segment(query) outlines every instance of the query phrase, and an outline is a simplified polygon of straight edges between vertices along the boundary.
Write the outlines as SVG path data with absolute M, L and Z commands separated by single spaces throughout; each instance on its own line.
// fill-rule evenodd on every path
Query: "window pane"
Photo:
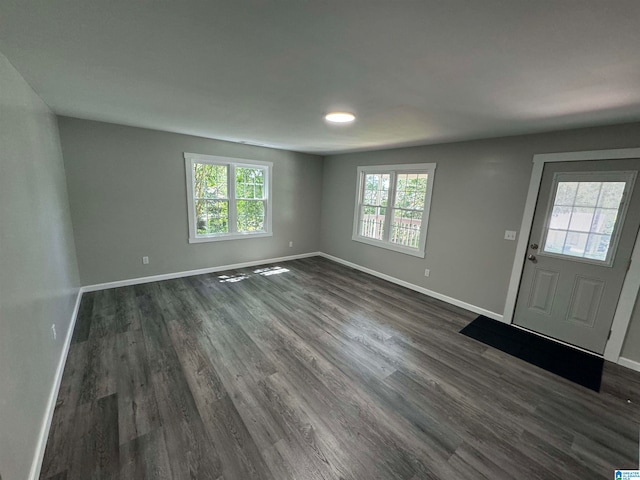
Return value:
M 590 208 L 574 207 L 572 212 L 569 230 L 587 232 L 589 232 L 591 227 L 594 213 L 594 209 Z
M 385 219 L 385 213 L 386 209 L 378 207 L 364 206 L 361 208 L 359 228 L 359 235 L 370 238 L 382 240 L 383 236 L 384 223 Z
M 601 235 L 591 234 L 588 239 L 585 253 L 584 257 L 597 260 L 605 260 L 607 255 L 610 242 L 610 235 Z
M 260 168 L 254 168 L 238 167 L 235 169 L 236 175 L 236 199 L 263 199 L 264 170 Z
M 579 182 L 579 184 L 575 201 L 575 205 L 582 206 L 595 206 L 597 203 L 601 187 L 602 187 L 602 182 Z
M 544 249 L 545 252 L 556 253 L 562 253 L 563 248 L 566 237 L 566 231 L 554 230 L 549 230 L 548 233 Z
M 556 194 L 549 221 L 549 227 L 544 247 L 545 252 L 605 261 L 607 257 L 610 240 L 615 228 L 618 217 L 618 210 L 626 182 L 558 182 Z
M 578 182 L 559 182 L 558 185 L 556 196 L 554 203 L 554 205 L 573 205 L 574 203 L 578 185 Z
M 223 165 L 217 165 L 198 163 L 194 163 L 194 195 L 196 199 L 201 198 L 218 199 L 227 198 L 227 166 Z
M 263 200 L 241 200 L 236 203 L 237 215 L 237 232 L 247 232 L 264 231 L 265 207 Z
M 422 211 L 403 210 L 395 209 L 393 215 L 392 220 L 390 240 L 393 243 L 406 246 L 413 248 L 418 248 L 420 240 L 420 235 L 422 220 Z
M 228 220 L 229 216 L 228 207 L 228 201 L 224 200 L 196 200 L 195 204 L 197 227 L 197 234 L 204 235 L 228 232 Z
M 395 207 L 404 209 L 423 210 L 425 197 L 427 188 L 427 183 L 428 175 L 423 173 L 408 173 L 406 174 L 397 174 L 396 180 Z
M 598 206 L 603 207 L 615 208 L 619 208 L 620 203 L 622 199 L 623 191 L 624 193 L 625 182 L 607 182 L 603 185 L 600 197 L 598 202 Z
M 591 228 L 591 232 L 602 234 L 612 234 L 614 228 L 618 213 L 617 209 L 603 209 L 599 208 L 595 210 L 595 211 Z
M 561 206 L 557 206 L 553 208 L 552 216 L 550 222 L 549 228 L 554 229 L 567 229 L 571 218 L 572 208 L 568 207 Z
M 364 188 L 363 203 L 369 205 L 387 206 L 388 196 L 390 180 L 390 174 L 381 174 L 377 173 L 375 174 L 365 174 Z
M 564 247 L 562 253 L 566 255 L 581 257 L 583 257 L 585 252 L 588 235 L 587 233 L 568 232 L 566 238 Z

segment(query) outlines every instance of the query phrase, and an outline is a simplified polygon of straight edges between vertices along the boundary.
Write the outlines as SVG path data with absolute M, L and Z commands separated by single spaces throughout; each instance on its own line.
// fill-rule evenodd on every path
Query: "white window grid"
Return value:
M 352 240 L 361 242 L 415 256 L 424 257 L 425 253 L 429 214 L 436 164 L 416 164 L 373 166 L 366 166 L 358 167 L 358 183 L 357 187 Z M 408 174 L 423 174 L 427 176 L 427 183 L 423 204 L 421 199 L 420 203 L 423 208 L 401 208 L 395 206 L 396 199 L 397 177 Z M 393 219 L 414 215 L 421 214 L 419 221 L 410 221 L 408 227 L 409 235 L 418 235 L 417 247 L 407 246 L 396 242 L 401 230 L 392 228 Z M 367 175 L 378 175 L 380 179 L 388 178 L 388 189 L 367 190 L 365 180 Z M 365 225 L 363 219 L 365 208 L 374 208 L 376 215 L 381 217 L 381 211 L 384 210 L 384 221 L 380 220 Z M 372 195 L 367 196 L 367 191 L 376 193 L 377 202 L 371 202 Z M 384 197 L 387 199 L 387 206 L 382 205 Z
M 624 222 L 628 206 L 628 201 L 633 191 L 637 172 L 633 171 L 620 171 L 616 172 L 558 172 L 554 174 L 551 191 L 549 197 L 545 222 L 540 241 L 540 247 L 538 255 L 561 258 L 566 260 L 612 267 L 614 262 L 622 226 Z M 613 230 L 609 235 L 610 238 L 605 258 L 590 258 L 583 255 L 546 251 L 546 246 L 550 231 L 566 231 L 565 243 L 570 234 L 604 235 L 593 231 L 593 219 L 588 231 L 584 228 L 571 229 L 571 219 L 566 229 L 558 229 L 550 228 L 554 212 L 554 207 L 587 208 L 613 210 L 613 208 L 582 205 L 575 203 L 575 196 L 571 205 L 555 205 L 556 197 L 558 190 L 558 184 L 564 182 L 570 183 L 613 182 L 624 182 L 625 186 L 621 202 L 617 209 L 617 214 Z M 602 190 L 600 190 L 596 202 L 597 206 Z
M 184 153 L 187 185 L 189 229 L 189 242 L 191 243 L 272 236 L 272 211 L 271 188 L 273 163 L 208 155 Z M 195 193 L 193 169 L 195 164 L 205 164 L 223 166 L 227 167 L 227 192 L 226 197 L 216 198 L 195 198 Z M 209 202 L 228 202 L 228 231 L 224 233 L 199 234 L 197 230 L 197 221 L 194 203 L 198 200 L 203 200 Z M 243 168 L 261 170 L 263 177 L 262 198 L 236 197 L 236 168 Z M 254 201 L 262 203 L 264 212 L 263 229 L 258 231 L 239 231 L 237 227 L 238 220 L 237 205 L 238 201 Z M 255 184 L 243 182 L 244 185 L 251 184 L 255 188 Z

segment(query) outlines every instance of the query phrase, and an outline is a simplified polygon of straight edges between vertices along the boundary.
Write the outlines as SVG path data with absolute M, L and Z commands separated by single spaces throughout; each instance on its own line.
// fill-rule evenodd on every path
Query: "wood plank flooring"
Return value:
M 615 468 L 637 469 L 640 410 L 640 374 L 606 362 L 601 394 L 592 392 L 457 333 L 476 315 L 319 257 L 260 267 L 139 285 L 84 294 L 60 390 L 41 473 L 43 479 L 383 479 L 610 479 Z

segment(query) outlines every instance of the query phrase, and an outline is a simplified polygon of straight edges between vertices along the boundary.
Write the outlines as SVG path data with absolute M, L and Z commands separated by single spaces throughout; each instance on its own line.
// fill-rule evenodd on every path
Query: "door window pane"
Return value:
M 625 183 L 623 182 L 608 182 L 603 185 L 601 194 L 598 202 L 598 206 L 603 207 L 615 208 L 618 209 L 624 191 Z
M 596 206 L 602 184 L 602 182 L 579 182 L 575 201 L 575 205 L 582 206 Z
M 562 253 L 568 255 L 582 257 L 584 256 L 588 235 L 587 233 L 568 232 L 565 241 Z
M 550 222 L 549 229 L 558 229 L 567 230 L 568 226 L 571 219 L 572 207 L 556 206 L 553 209 L 552 216 Z
M 544 251 L 552 253 L 562 253 L 566 237 L 567 232 L 563 230 L 549 230 L 547 236 Z
M 553 204 L 551 208 L 543 250 L 545 252 L 602 261 L 606 261 L 611 239 L 619 216 L 619 208 L 621 203 L 626 182 L 622 181 L 586 182 L 568 182 L 558 181 L 556 187 Z
M 554 205 L 574 205 L 578 186 L 578 182 L 559 182 L 555 199 Z
M 618 209 L 596 209 L 594 214 L 593 219 L 592 225 L 590 231 L 603 234 L 612 234 L 614 228 L 618 213 Z
M 585 253 L 585 258 L 605 261 L 610 242 L 610 235 L 602 235 L 590 234 L 589 237 Z
M 570 225 L 568 229 L 574 231 L 589 232 L 591 228 L 593 219 L 594 209 L 593 208 L 575 207 L 572 210 Z

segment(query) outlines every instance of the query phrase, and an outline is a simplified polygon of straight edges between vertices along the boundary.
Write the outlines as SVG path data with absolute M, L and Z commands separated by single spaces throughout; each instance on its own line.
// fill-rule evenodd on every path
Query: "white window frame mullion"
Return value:
M 385 208 L 386 210 L 384 227 L 383 232 L 382 241 L 386 242 L 390 242 L 390 229 L 392 213 L 395 207 L 395 198 L 396 184 L 395 186 L 396 178 L 396 171 L 389 171 L 390 179 L 390 184 L 388 194 L 388 200 L 387 205 Z
M 194 169 L 195 159 L 191 158 L 185 158 L 185 163 L 187 172 L 187 182 L 188 212 L 189 234 L 189 238 L 195 237 L 197 233 L 197 220 L 195 210 L 195 176 L 193 171 Z
M 357 181 L 358 188 L 356 196 L 356 209 L 354 217 L 355 217 L 353 232 L 353 236 L 359 236 L 360 232 L 360 228 L 362 221 L 362 208 L 364 205 L 364 180 L 366 175 L 366 171 L 359 171 L 358 174 L 358 183 Z
M 228 167 L 228 174 L 227 185 L 229 200 L 229 233 L 232 234 L 237 233 L 237 208 L 236 201 L 237 203 L 236 194 L 236 171 L 235 173 L 236 164 L 230 163 Z

